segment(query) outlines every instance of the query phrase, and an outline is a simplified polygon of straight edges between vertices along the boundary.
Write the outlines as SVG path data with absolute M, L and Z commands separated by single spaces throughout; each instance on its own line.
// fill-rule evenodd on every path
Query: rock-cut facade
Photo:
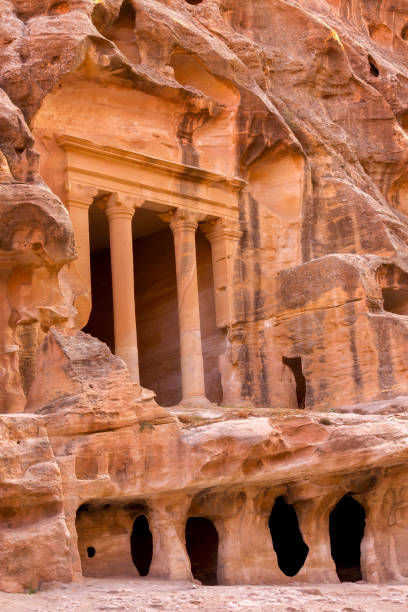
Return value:
M 219 584 L 363 581 L 374 583 L 408 582 L 408 6 L 404 0 L 1 0 L 0 15 L 0 590 L 29 592 L 50 581 L 74 582 L 86 577 L 145 576 Z

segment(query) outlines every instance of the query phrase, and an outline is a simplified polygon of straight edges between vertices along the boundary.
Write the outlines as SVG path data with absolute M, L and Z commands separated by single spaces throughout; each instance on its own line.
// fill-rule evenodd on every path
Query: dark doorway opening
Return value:
M 369 55 L 368 58 L 368 60 L 370 68 L 370 72 L 374 77 L 378 77 L 380 73 L 380 72 L 373 58 Z
M 306 387 L 306 380 L 302 370 L 302 366 L 301 357 L 296 357 L 290 358 L 284 356 L 282 359 L 283 363 L 291 369 L 295 379 L 296 385 L 296 394 L 298 407 L 301 409 L 305 409 Z
M 131 537 L 131 554 L 133 562 L 141 576 L 146 576 L 149 571 L 153 554 L 153 540 L 147 517 L 144 515 L 139 515 L 134 522 Z
M 284 574 L 291 577 L 296 575 L 304 564 L 308 554 L 309 548 L 304 541 L 299 526 L 296 512 L 292 505 L 286 503 L 284 497 L 280 495 L 275 502 L 269 520 L 269 527 L 272 539 L 273 546 L 277 556 L 279 567 Z
M 218 533 L 212 521 L 206 518 L 198 517 L 191 517 L 187 520 L 186 527 L 186 547 L 191 563 L 191 570 L 194 577 L 204 585 L 217 585 L 218 547 Z
M 341 582 L 347 581 L 352 582 L 362 580 L 362 576 L 360 558 L 361 554 L 360 549 L 361 542 L 364 535 L 365 523 L 365 512 L 360 503 L 350 496 L 345 496 L 338 503 L 331 513 L 329 519 L 329 527 L 331 547 L 331 554 L 336 566 L 336 572 Z

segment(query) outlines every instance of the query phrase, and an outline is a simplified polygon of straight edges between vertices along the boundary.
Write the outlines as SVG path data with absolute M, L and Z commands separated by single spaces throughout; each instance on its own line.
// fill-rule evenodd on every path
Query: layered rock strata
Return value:
M 408 362 L 405 348 L 408 331 L 408 115 L 407 100 L 408 11 L 404 2 L 345 0 L 108 0 L 3 0 L 0 30 L 0 446 L 0 589 L 15 592 L 37 588 L 41 582 L 80 580 L 82 576 L 144 575 L 224 584 L 354 580 L 407 582 L 408 578 L 408 527 L 407 460 Z

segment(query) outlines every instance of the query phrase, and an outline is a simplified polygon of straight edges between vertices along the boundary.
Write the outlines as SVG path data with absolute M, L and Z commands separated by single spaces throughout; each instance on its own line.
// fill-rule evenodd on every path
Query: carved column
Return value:
M 109 223 L 110 246 L 114 319 L 115 354 L 122 358 L 128 366 L 132 379 L 139 384 L 139 371 L 134 288 L 133 246 L 132 237 L 132 219 L 134 212 L 134 207 L 124 205 L 112 194 L 106 200 L 105 210 Z
M 219 328 L 223 328 L 231 325 L 236 321 L 240 314 L 241 308 L 241 289 L 240 284 L 236 282 L 234 271 L 235 261 L 238 245 L 242 232 L 239 228 L 239 221 L 220 218 L 209 222 L 200 224 L 200 227 L 209 241 L 211 246 L 212 263 L 215 294 L 216 322 Z
M 177 210 L 171 215 L 170 224 L 174 237 L 177 281 L 178 308 L 180 335 L 181 368 L 182 386 L 182 403 L 205 405 L 209 403 L 205 396 L 204 368 L 201 339 L 200 318 L 195 236 L 198 225 L 203 216 L 187 211 Z
M 67 205 L 74 231 L 77 259 L 69 265 L 69 274 L 75 296 L 74 303 L 78 313 L 75 319 L 76 328 L 81 329 L 87 324 L 92 307 L 91 288 L 90 250 L 89 231 L 89 208 L 98 192 L 97 188 L 89 185 L 83 185 L 79 183 L 73 182 L 68 185 L 68 194 Z
M 158 577 L 173 580 L 192 580 L 190 563 L 185 544 L 185 528 L 187 512 L 191 502 L 191 497 L 186 494 L 163 498 L 156 498 L 152 504 L 149 520 L 154 542 L 153 556 L 149 573 L 150 577 Z

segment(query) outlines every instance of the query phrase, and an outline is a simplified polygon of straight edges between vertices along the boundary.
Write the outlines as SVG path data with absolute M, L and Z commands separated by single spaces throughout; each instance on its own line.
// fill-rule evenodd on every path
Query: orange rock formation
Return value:
M 197 578 L 206 584 L 366 581 L 408 582 L 408 168 L 408 8 L 405 0 L 2 0 L 0 32 L 0 446 L 0 589 L 18 593 L 44 582 L 80 580 L 82 576 L 145 575 L 175 579 Z

